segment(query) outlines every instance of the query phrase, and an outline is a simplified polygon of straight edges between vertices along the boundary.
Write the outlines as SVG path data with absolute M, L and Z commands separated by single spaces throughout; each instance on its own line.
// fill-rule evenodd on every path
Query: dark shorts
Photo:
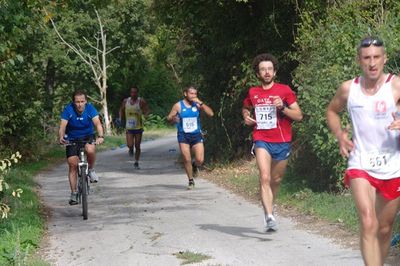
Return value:
M 79 154 L 79 145 L 70 145 L 66 146 L 66 157 L 68 158 L 72 156 L 78 156 Z M 95 141 L 95 136 L 93 135 L 89 136 L 87 136 L 83 138 L 77 139 L 75 140 L 93 142 Z M 72 142 L 73 142 L 73 140 L 69 140 Z
M 201 133 L 197 133 L 191 134 L 193 133 L 188 133 L 178 132 L 177 136 L 178 142 L 179 143 L 183 143 L 191 145 L 189 146 L 191 147 L 199 143 L 203 143 L 203 137 Z
M 260 141 L 255 141 L 253 147 L 254 149 L 258 148 L 262 148 L 266 150 L 271 156 L 273 160 L 287 160 L 290 155 L 291 148 L 291 144 L 289 142 L 279 143 L 275 143 Z
M 132 130 L 126 130 L 126 134 L 135 134 L 133 135 L 138 134 L 142 134 L 144 131 L 144 129 L 134 129 Z

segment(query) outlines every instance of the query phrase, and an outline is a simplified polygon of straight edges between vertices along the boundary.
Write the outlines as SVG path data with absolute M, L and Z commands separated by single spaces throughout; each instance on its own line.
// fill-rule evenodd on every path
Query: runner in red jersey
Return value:
M 277 225 L 273 209 L 273 204 L 277 194 L 279 186 L 287 166 L 288 158 L 290 154 L 290 145 L 292 138 L 292 131 L 291 127 L 292 121 L 302 121 L 302 115 L 301 109 L 297 103 L 295 94 L 288 86 L 274 82 L 278 63 L 275 57 L 269 54 L 260 54 L 255 57 L 253 61 L 253 67 L 257 77 L 262 82 L 260 86 L 250 88 L 247 96 L 243 102 L 242 113 L 245 124 L 254 127 L 253 134 L 253 146 L 259 171 L 261 199 L 264 211 L 264 218 L 266 231 L 277 231 Z

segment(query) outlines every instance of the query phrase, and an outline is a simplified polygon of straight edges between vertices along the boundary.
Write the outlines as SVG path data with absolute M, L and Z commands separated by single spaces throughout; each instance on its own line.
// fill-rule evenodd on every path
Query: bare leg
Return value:
M 271 179 L 271 180 L 270 184 L 273 198 L 272 203 L 273 204 L 277 196 L 282 178 L 283 178 L 288 162 L 287 160 L 282 160 L 278 161 L 272 160 Z
M 71 192 L 76 192 L 77 188 L 77 169 L 78 163 L 79 161 L 78 156 L 69 156 L 67 160 L 69 167 L 69 172 L 68 177 L 69 175 L 69 180 Z
M 360 226 L 360 243 L 361 251 L 365 265 L 383 265 L 382 256 L 378 239 L 378 228 L 379 226 L 375 208 L 376 196 L 376 189 L 370 185 L 369 181 L 362 178 L 355 178 L 350 181 L 350 185 L 358 213 Z
M 192 172 L 191 156 L 190 145 L 189 144 L 181 143 L 179 143 L 179 146 L 182 154 L 183 162 L 186 174 L 187 174 L 188 179 L 193 179 Z
M 126 133 L 126 138 L 127 148 L 128 146 L 129 150 L 132 150 L 133 148 L 134 143 L 133 134 L 131 134 L 127 132 Z
M 135 149 L 135 161 L 138 162 L 140 158 L 141 152 L 141 147 L 142 133 L 138 134 L 134 134 L 133 136 L 133 140 Z
M 381 253 L 381 259 L 383 263 L 387 257 L 390 246 L 391 239 L 392 235 L 394 222 L 398 211 L 399 211 L 400 202 L 400 198 L 393 200 L 388 200 L 384 198 L 379 194 L 377 194 L 376 199 L 377 201 L 376 206 L 376 210 L 379 223 L 378 235 L 378 239 L 380 247 Z
M 260 189 L 261 199 L 264 210 L 266 214 L 272 214 L 273 204 L 273 195 L 271 187 L 271 157 L 269 153 L 265 149 L 261 148 L 256 148 L 256 161 L 259 169 Z
M 200 143 L 195 144 L 192 148 L 194 155 L 195 159 L 195 163 L 197 166 L 201 166 L 204 162 L 204 145 L 201 141 Z
M 96 155 L 95 149 L 95 145 L 93 144 L 87 144 L 86 143 L 85 148 L 87 155 L 87 159 L 89 167 L 89 169 L 93 169 L 95 165 Z

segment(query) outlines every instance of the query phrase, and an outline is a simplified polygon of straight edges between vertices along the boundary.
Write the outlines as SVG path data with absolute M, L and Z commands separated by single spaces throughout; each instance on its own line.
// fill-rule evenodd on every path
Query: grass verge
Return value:
M 22 188 L 23 192 L 20 198 L 8 197 L 2 199 L 11 207 L 11 211 L 7 219 L 0 219 L 0 265 L 36 265 L 34 266 L 49 265 L 35 255 L 35 250 L 39 247 L 45 228 L 45 218 L 43 207 L 37 192 L 38 188 L 38 184 L 34 181 L 34 176 L 41 171 L 54 165 L 65 161 L 65 148 L 56 144 L 51 144 L 46 147 L 46 151 L 39 155 L 36 155 L 36 160 L 17 164 L 12 166 L 12 168 L 5 177 L 6 182 L 13 188 Z M 104 144 L 97 146 L 97 151 L 103 151 L 125 144 L 125 135 L 120 135 L 116 136 L 106 136 Z M 143 141 L 155 139 L 175 132 L 174 128 L 166 128 L 164 129 L 147 129 L 143 136 Z
M 325 228 L 319 228 L 329 233 L 325 235 L 335 238 L 341 243 L 349 245 L 353 247 L 358 246 L 358 219 L 356 209 L 350 191 L 345 191 L 340 194 L 335 194 L 323 192 L 320 193 L 312 191 L 303 185 L 301 178 L 296 177 L 288 170 L 281 184 L 277 200 L 280 212 L 302 221 L 307 220 L 306 225 L 306 229 L 322 232 L 318 230 L 314 230 L 317 224 L 324 224 Z M 223 166 L 219 165 L 215 165 L 208 171 L 204 171 L 201 176 L 253 202 L 260 204 L 259 195 L 259 187 L 258 170 L 254 159 L 249 160 L 244 160 Z M 400 216 L 394 228 L 394 233 L 400 233 Z M 332 229 L 326 229 L 327 224 Z M 350 243 L 342 243 L 346 241 Z

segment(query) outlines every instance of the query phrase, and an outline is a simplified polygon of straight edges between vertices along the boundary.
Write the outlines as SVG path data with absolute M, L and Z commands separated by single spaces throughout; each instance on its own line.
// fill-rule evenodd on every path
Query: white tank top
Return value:
M 365 95 L 362 91 L 359 77 L 355 78 L 351 84 L 348 98 L 347 107 L 352 123 L 352 135 L 355 148 L 350 154 L 348 162 L 348 169 L 358 169 L 366 171 L 368 174 L 378 179 L 388 179 L 400 177 L 400 157 L 399 132 L 396 130 L 389 130 L 388 127 L 393 120 L 392 113 L 397 111 L 391 85 L 392 75 L 390 74 L 379 90 L 372 96 Z

